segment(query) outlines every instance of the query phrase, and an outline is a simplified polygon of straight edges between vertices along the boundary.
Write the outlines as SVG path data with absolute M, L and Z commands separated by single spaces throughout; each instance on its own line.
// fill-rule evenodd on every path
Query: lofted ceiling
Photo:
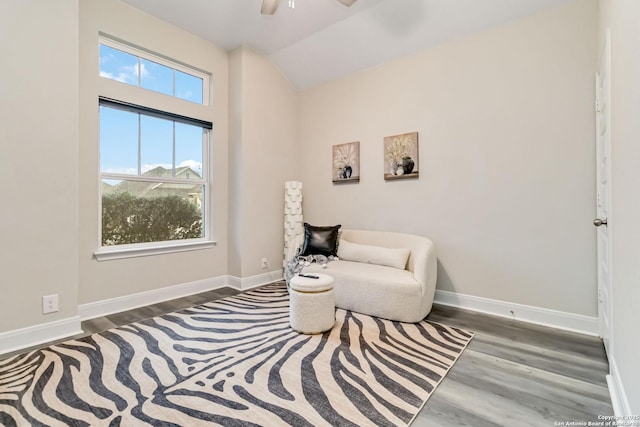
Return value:
M 295 9 L 288 9 L 288 0 L 281 0 L 279 8 L 274 15 L 260 15 L 261 0 L 122 0 L 122 1 L 196 35 L 228 50 L 232 50 L 241 45 L 247 45 L 267 55 L 297 89 L 305 89 L 459 37 L 535 13 L 572 0 L 358 0 L 350 9 L 335 0 L 295 0 Z

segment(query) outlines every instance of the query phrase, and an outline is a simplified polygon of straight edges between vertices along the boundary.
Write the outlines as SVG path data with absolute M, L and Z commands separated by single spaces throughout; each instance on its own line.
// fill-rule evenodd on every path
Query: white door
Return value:
M 612 325 L 611 320 L 612 316 L 611 261 L 611 225 L 608 220 L 610 216 L 610 148 L 611 130 L 610 97 L 610 31 L 606 30 L 604 44 L 601 50 L 596 78 L 596 148 L 597 174 L 597 216 L 593 223 L 597 228 L 597 242 L 598 306 L 600 331 L 607 353 L 611 356 Z

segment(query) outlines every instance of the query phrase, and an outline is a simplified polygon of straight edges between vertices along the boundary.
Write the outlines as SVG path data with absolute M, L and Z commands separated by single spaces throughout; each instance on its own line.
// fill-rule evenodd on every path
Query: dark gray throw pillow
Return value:
M 305 233 L 305 237 L 300 256 L 316 255 L 333 256 L 337 256 L 338 233 L 341 225 L 331 226 L 313 226 L 307 223 L 304 223 Z

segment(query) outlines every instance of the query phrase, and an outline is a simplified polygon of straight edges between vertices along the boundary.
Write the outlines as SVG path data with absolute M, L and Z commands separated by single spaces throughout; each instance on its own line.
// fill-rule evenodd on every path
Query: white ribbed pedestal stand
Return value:
M 286 267 L 288 250 L 295 238 L 304 232 L 302 209 L 302 183 L 298 181 L 285 181 L 284 208 L 284 246 L 283 267 Z

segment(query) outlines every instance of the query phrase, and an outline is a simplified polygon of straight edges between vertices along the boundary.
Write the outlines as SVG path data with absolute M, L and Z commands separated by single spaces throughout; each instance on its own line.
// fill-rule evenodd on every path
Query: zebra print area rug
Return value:
M 426 322 L 407 324 L 389 321 L 338 309 L 335 328 L 322 335 L 301 335 L 291 330 L 288 323 L 288 296 L 284 284 L 277 283 L 221 300 L 56 345 L 0 361 L 0 420 L 3 425 L 84 426 L 190 426 L 207 425 L 240 426 L 322 426 L 408 425 L 469 342 L 473 334 L 459 329 Z

